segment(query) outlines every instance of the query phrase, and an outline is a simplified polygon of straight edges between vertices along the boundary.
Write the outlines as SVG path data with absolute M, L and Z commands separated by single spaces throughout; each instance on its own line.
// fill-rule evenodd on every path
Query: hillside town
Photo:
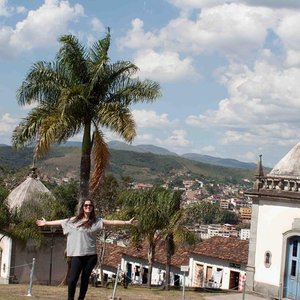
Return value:
M 203 182 L 196 179 L 194 180 L 182 180 L 182 187 L 176 186 L 172 189 L 182 191 L 182 206 L 186 207 L 192 204 L 196 204 L 202 202 L 218 205 L 222 210 L 229 211 L 236 214 L 238 222 L 235 224 L 201 224 L 195 223 L 189 226 L 188 229 L 193 232 L 202 240 L 216 236 L 229 237 L 236 237 L 247 241 L 250 237 L 250 231 L 252 199 L 244 195 L 246 188 L 245 186 L 237 185 L 233 185 L 212 184 L 208 183 L 212 190 L 214 190 L 214 185 L 216 186 L 217 193 L 210 195 Z M 153 187 L 153 184 L 139 183 L 131 183 L 131 189 L 145 189 Z M 163 187 L 168 188 L 168 184 L 164 184 Z M 245 227 L 243 228 L 237 229 L 237 227 Z

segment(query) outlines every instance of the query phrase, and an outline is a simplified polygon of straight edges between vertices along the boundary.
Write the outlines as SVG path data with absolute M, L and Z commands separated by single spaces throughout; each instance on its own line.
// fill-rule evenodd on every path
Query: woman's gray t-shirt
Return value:
M 64 234 L 67 235 L 67 256 L 80 256 L 91 255 L 96 254 L 96 241 L 97 231 L 103 228 L 103 223 L 101 218 L 96 218 L 96 222 L 89 228 L 79 227 L 83 222 L 81 221 L 74 223 L 69 219 L 65 219 L 61 221 L 61 224 Z

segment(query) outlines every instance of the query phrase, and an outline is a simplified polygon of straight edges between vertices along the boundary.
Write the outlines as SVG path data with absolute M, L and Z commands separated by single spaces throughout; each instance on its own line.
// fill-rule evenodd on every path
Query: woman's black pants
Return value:
M 76 286 L 81 272 L 81 278 L 80 289 L 79 293 L 78 300 L 83 300 L 85 297 L 88 288 L 89 280 L 91 273 L 97 262 L 97 255 L 89 255 L 85 256 L 76 256 L 72 257 L 71 262 L 70 275 L 68 283 L 68 300 L 74 300 L 75 293 L 76 289 Z

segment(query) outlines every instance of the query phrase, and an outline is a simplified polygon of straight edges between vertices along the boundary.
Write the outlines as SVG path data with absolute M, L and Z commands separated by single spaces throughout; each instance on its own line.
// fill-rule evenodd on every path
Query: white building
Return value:
M 112 244 L 106 244 L 106 248 L 102 267 L 105 278 L 111 278 L 116 272 L 119 264 L 121 271 L 125 273 L 128 280 L 134 284 L 139 284 L 146 285 L 148 281 L 148 271 L 149 267 L 147 257 L 147 253 L 148 249 L 145 242 L 144 244 L 138 248 L 133 246 L 123 247 Z M 166 260 L 165 245 L 163 241 L 159 241 L 155 251 L 156 253 L 152 272 L 151 285 L 163 285 L 165 278 L 165 266 Z M 172 258 L 171 262 L 170 277 L 170 285 L 174 286 L 178 286 L 182 285 L 183 273 L 181 270 L 181 265 L 188 265 L 188 251 L 186 251 L 184 247 L 181 247 Z M 186 286 L 191 286 L 190 282 L 186 281 Z
M 214 237 L 191 247 L 179 247 L 176 252 L 171 261 L 170 286 L 182 286 L 183 282 L 183 276 L 185 276 L 185 286 L 190 287 L 209 287 L 213 288 L 241 290 L 241 280 L 245 275 L 245 271 L 248 255 L 248 248 L 249 242 L 235 238 Z M 131 247 L 122 247 L 111 244 L 107 244 L 103 265 L 103 270 L 106 278 L 111 277 L 116 272 L 118 264 L 126 275 L 130 282 L 137 284 L 147 284 L 147 278 L 149 266 L 147 259 L 147 248 L 145 243 L 141 248 Z M 165 268 L 166 256 L 164 242 L 160 241 L 156 249 L 155 260 L 153 266 L 151 285 L 163 285 L 165 278 Z M 188 272 L 183 273 L 182 267 L 188 267 Z
M 240 239 L 245 240 L 249 240 L 250 238 L 250 229 L 244 228 L 240 230 Z
M 240 290 L 242 289 L 241 283 L 245 273 L 248 255 L 248 241 L 238 239 L 229 237 L 213 237 L 198 244 L 191 252 L 189 256 L 189 262 L 190 272 L 188 277 L 193 287 L 212 287 L 214 288 Z
M 260 159 L 256 173 L 256 181 L 252 190 L 247 193 L 253 199 L 252 211 L 251 230 L 247 271 L 247 286 L 251 291 L 258 292 L 272 298 L 282 297 L 288 299 L 300 299 L 299 265 L 300 251 L 300 143 L 299 143 L 279 161 L 268 175 L 264 176 L 261 160 Z

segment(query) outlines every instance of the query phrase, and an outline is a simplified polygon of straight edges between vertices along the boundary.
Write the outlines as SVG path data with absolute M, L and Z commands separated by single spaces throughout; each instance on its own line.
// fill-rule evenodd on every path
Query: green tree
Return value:
M 189 205 L 187 211 L 187 223 L 190 224 L 198 223 L 203 224 L 222 224 L 226 223 L 233 224 L 237 224 L 238 220 L 238 216 L 233 212 L 228 211 L 220 208 L 219 204 L 215 203 L 214 204 L 204 201 Z
M 30 239 L 34 239 L 39 243 L 41 243 L 43 239 L 41 232 L 35 224 L 35 220 L 43 216 L 48 219 L 59 219 L 66 218 L 66 207 L 59 201 L 54 198 L 51 194 L 43 193 L 37 193 L 32 195 L 31 199 L 22 204 L 21 208 L 9 209 L 9 208 L 5 200 L 0 203 L 0 231 L 4 236 L 8 236 L 14 239 L 25 242 Z
M 142 239 L 147 241 L 148 249 L 148 263 L 149 267 L 147 284 L 150 289 L 151 285 L 151 282 L 153 266 L 155 255 L 155 250 L 157 243 L 161 237 L 159 233 L 164 227 L 164 221 L 162 217 L 162 207 L 159 202 L 161 189 L 155 188 L 145 190 L 131 190 L 120 192 L 118 199 L 121 202 L 120 213 L 123 217 L 135 217 L 139 222 L 138 227 L 132 229 L 131 237 L 134 243 L 139 244 Z
M 110 214 L 111 214 L 115 211 L 117 207 L 117 203 L 116 201 L 120 186 L 118 181 L 113 175 L 109 174 L 105 176 L 104 177 L 103 182 L 100 188 L 97 189 L 94 194 L 93 201 L 95 204 L 95 208 L 99 214 L 103 217 L 105 217 Z
M 187 230 L 184 225 L 185 221 L 185 211 L 180 207 L 181 202 L 181 198 L 182 192 L 169 190 L 161 189 L 159 193 L 160 201 L 159 200 L 160 206 L 161 216 L 160 216 L 163 222 L 163 228 L 160 233 L 165 242 L 166 256 L 166 266 L 165 289 L 169 291 L 170 285 L 170 280 L 171 258 L 176 253 L 176 249 L 179 245 L 183 245 L 184 243 L 193 244 L 197 241 L 195 235 Z
M 61 184 L 53 188 L 52 193 L 55 198 L 63 204 L 66 209 L 65 214 L 66 216 L 70 217 L 74 215 L 75 213 L 75 208 L 77 204 L 78 200 L 79 190 L 79 184 L 76 180 L 71 180 L 71 181 L 64 183 Z
M 136 217 L 139 222 L 138 227 L 132 230 L 132 238 L 134 242 L 138 244 L 142 240 L 146 240 L 148 247 L 148 264 L 149 266 L 147 283 L 149 288 L 151 285 L 152 271 L 157 243 L 161 240 L 165 241 L 167 263 L 166 264 L 166 289 L 169 288 L 171 258 L 175 251 L 176 245 L 185 241 L 191 241 L 196 239 L 188 239 L 192 237 L 183 226 L 184 218 L 184 212 L 180 207 L 181 193 L 174 192 L 163 188 L 156 187 L 146 190 L 134 190 L 124 191 L 119 195 L 119 199 L 121 202 L 120 210 L 124 217 Z
M 95 43 L 88 49 L 81 45 L 76 37 L 71 35 L 62 36 L 59 40 L 61 46 L 54 61 L 50 62 L 41 61 L 34 64 L 16 93 L 19 105 L 37 104 L 14 130 L 12 138 L 13 145 L 17 147 L 23 147 L 35 142 L 35 157 L 45 154 L 53 144 L 60 144 L 76 134 L 83 131 L 80 170 L 80 193 L 81 199 L 88 196 L 90 187 L 93 191 L 100 183 L 109 158 L 109 153 L 101 128 L 107 128 L 118 134 L 127 142 L 131 142 L 136 135 L 134 119 L 129 106 L 138 102 L 150 102 L 160 97 L 160 88 L 158 83 L 148 80 L 140 81 L 135 75 L 138 70 L 137 66 L 127 61 L 119 61 L 115 63 L 110 63 L 108 53 L 111 38 L 109 29 L 106 36 Z M 94 167 L 91 171 L 91 159 L 93 153 L 95 161 Z
M 198 223 L 203 224 L 209 224 L 218 223 L 221 221 L 220 214 L 220 209 L 219 205 L 213 204 L 209 202 L 203 201 L 189 205 L 187 209 L 187 222 L 190 224 Z

